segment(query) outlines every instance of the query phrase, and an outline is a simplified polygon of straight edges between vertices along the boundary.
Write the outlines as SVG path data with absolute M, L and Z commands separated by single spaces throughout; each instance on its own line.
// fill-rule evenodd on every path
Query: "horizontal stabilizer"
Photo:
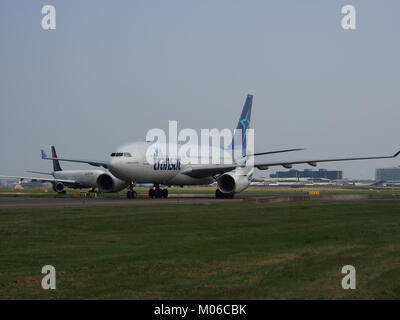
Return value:
M 56 160 L 69 162 L 84 163 L 94 166 L 99 167 L 103 167 L 107 169 L 108 169 L 108 163 L 104 161 L 90 160 L 69 159 L 65 158 L 51 158 L 47 157 L 42 159 L 47 160 Z
M 32 177 L 14 176 L 0 176 L 0 179 L 18 179 L 22 181 L 23 180 L 35 181 L 46 182 L 61 182 L 67 184 L 73 184 L 77 182 L 74 180 L 61 179 L 49 178 L 40 178 Z
M 46 172 L 34 171 L 30 171 L 28 170 L 25 172 L 37 174 L 49 175 L 53 175 L 53 173 Z

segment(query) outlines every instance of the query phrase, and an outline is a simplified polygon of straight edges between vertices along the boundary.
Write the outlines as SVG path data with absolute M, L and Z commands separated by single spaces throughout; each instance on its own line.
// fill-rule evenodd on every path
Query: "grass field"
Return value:
M 231 203 L 204 205 L 172 205 L 99 208 L 8 210 L 0 211 L 0 299 L 7 299 L 245 299 L 400 299 L 400 201 L 344 201 L 344 202 L 264 203 Z M 55 265 L 57 272 L 57 289 L 44 291 L 41 287 L 41 267 L 48 264 Z M 343 290 L 341 286 L 341 267 L 348 264 L 355 266 L 357 271 L 357 290 Z

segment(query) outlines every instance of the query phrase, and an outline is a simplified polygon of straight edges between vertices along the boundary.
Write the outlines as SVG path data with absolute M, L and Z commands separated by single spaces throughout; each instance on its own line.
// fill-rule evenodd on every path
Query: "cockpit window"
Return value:
M 131 153 L 127 152 L 123 153 L 113 153 L 109 156 L 114 157 L 132 157 Z

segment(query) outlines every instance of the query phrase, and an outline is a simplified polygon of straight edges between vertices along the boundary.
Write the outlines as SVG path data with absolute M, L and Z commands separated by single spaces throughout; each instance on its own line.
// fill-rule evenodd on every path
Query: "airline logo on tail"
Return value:
M 62 171 L 62 169 L 60 165 L 58 160 L 53 160 L 53 168 L 54 172 L 58 171 Z M 52 153 L 52 158 L 58 158 L 56 151 L 54 146 L 51 147 Z M 44 150 L 41 150 L 42 159 L 48 158 Z
M 237 150 L 235 148 L 235 141 L 241 141 L 241 156 L 246 158 L 247 142 L 247 133 L 250 126 L 251 113 L 253 96 L 249 94 L 246 99 L 240 118 L 236 128 L 232 142 L 232 148 L 233 158 L 236 158 L 235 154 Z

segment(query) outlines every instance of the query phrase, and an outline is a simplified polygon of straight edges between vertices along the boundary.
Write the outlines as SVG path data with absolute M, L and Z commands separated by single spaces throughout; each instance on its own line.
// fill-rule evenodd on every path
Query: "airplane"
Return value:
M 59 194 L 66 194 L 66 187 L 77 189 L 91 188 L 93 192 L 97 187 L 100 192 L 108 193 L 109 192 L 118 192 L 126 188 L 128 184 L 124 181 L 120 180 L 109 173 L 102 170 L 62 170 L 62 169 L 58 160 L 57 154 L 54 146 L 51 146 L 53 162 L 53 172 L 26 171 L 27 172 L 52 176 L 54 178 L 21 177 L 23 176 L 0 176 L 0 179 L 14 179 L 35 181 L 48 182 L 52 183 L 53 190 Z M 42 158 L 48 158 L 44 150 L 41 150 Z
M 400 150 L 393 155 L 387 156 L 354 157 L 350 158 L 318 159 L 291 161 L 254 161 L 255 157 L 262 155 L 303 150 L 304 149 L 290 149 L 255 153 L 249 152 L 246 147 L 246 137 L 250 124 L 253 97 L 250 93 L 246 99 L 236 130 L 240 132 L 242 142 L 240 156 L 236 151 L 236 147 L 239 143 L 235 144 L 236 132 L 229 148 L 221 148 L 221 164 L 194 164 L 183 156 L 179 158 L 172 158 L 167 154 L 163 155 L 157 154 L 154 163 L 149 163 L 146 156 L 149 149 L 158 151 L 158 143 L 144 142 L 134 142 L 120 146 L 109 157 L 106 161 L 76 159 L 68 158 L 59 158 L 58 160 L 87 164 L 108 169 L 114 176 L 128 184 L 127 198 L 133 198 L 133 188 L 136 183 L 152 183 L 154 188 L 150 188 L 148 194 L 150 198 L 168 198 L 168 189 L 161 189 L 160 185 L 169 186 L 176 185 L 180 186 L 187 185 L 208 185 L 217 181 L 217 188 L 215 194 L 215 198 L 231 198 L 236 194 L 246 189 L 249 185 L 255 168 L 265 170 L 273 166 L 282 166 L 289 169 L 296 164 L 307 164 L 315 167 L 320 162 L 348 161 L 357 160 L 386 159 L 398 157 Z M 169 150 L 170 145 L 166 144 L 165 150 Z M 230 163 L 224 162 L 227 158 L 231 159 Z M 43 157 L 47 160 L 54 160 L 54 157 L 49 158 Z M 180 150 L 183 145 L 174 146 Z M 197 163 L 201 163 L 201 154 Z

